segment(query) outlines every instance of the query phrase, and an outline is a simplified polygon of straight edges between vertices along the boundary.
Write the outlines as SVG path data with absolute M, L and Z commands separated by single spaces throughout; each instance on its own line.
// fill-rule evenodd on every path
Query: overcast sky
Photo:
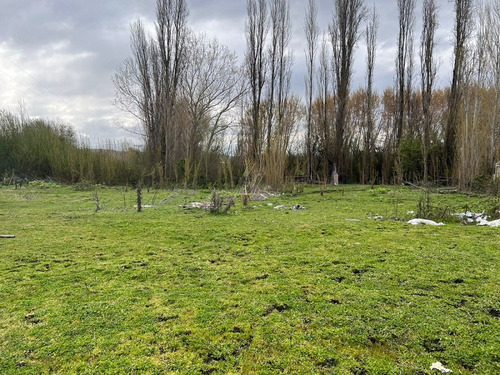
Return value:
M 130 119 L 113 106 L 114 90 L 112 78 L 117 66 L 130 55 L 129 38 L 129 26 L 131 21 L 140 18 L 150 25 L 154 22 L 155 0 L 2 0 L 0 15 L 0 109 L 17 113 L 22 105 L 29 116 L 53 120 L 72 125 L 79 134 L 88 138 L 93 143 L 126 139 L 138 144 L 137 138 L 120 128 L 117 124 L 130 124 Z M 189 24 L 197 32 L 202 32 L 215 37 L 237 53 L 241 62 L 245 49 L 245 36 L 246 0 L 187 0 L 190 13 Z M 366 6 L 371 7 L 375 4 L 380 17 L 380 23 L 375 72 L 376 85 L 379 90 L 392 85 L 398 25 L 396 0 L 367 1 Z M 292 90 L 301 96 L 304 91 L 304 51 L 306 47 L 303 35 L 303 23 L 307 0 L 290 0 L 291 6 L 293 35 L 291 45 L 294 55 L 294 71 Z M 447 0 L 437 0 L 440 10 L 437 48 L 440 55 L 441 62 L 438 80 L 440 85 L 447 85 L 450 80 L 452 41 L 453 5 Z M 358 49 L 352 88 L 356 89 L 364 84 L 365 68 L 364 44 L 362 40 Z M 320 28 L 325 31 L 332 16 L 333 0 L 317 0 Z M 419 45 L 421 17 L 421 1 L 417 1 L 415 39 L 415 47 Z

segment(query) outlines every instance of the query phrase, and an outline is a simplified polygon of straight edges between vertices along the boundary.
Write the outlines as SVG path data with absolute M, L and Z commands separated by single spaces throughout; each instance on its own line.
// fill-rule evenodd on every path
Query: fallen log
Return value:
M 0 235 L 0 238 L 15 238 L 15 235 Z
M 411 187 L 413 189 L 422 190 L 426 190 L 426 188 L 424 187 L 419 186 L 414 184 L 407 181 L 404 181 L 404 185 Z

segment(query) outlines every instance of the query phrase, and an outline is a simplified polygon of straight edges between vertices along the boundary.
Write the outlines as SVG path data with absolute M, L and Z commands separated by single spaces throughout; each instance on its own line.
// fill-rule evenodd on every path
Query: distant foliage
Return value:
M 123 146 L 120 150 L 109 143 L 105 149 L 91 149 L 87 144 L 79 144 L 74 130 L 66 125 L 54 123 L 39 119 L 32 119 L 26 120 L 7 112 L 0 112 L 0 174 L 4 183 L 16 184 L 20 181 L 47 180 L 53 180 L 66 183 L 78 183 L 92 181 L 109 185 L 132 183 L 138 180 L 141 174 L 142 162 L 143 155 L 140 151 Z

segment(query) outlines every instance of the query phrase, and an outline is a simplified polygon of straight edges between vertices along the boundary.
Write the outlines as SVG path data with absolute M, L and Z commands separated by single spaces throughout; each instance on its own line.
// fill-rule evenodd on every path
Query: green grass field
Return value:
M 413 226 L 391 218 L 410 219 L 423 193 L 405 188 L 350 186 L 328 190 L 322 197 L 318 187 L 308 187 L 297 196 L 283 195 L 243 206 L 240 199 L 228 215 L 181 209 L 180 204 L 197 200 L 209 201 L 210 191 L 144 191 L 143 204 L 156 203 L 139 214 L 134 208 L 136 191 L 99 187 L 98 192 L 102 209 L 95 213 L 94 190 L 77 191 L 73 188 L 41 184 L 30 188 L 0 187 L 0 234 L 16 235 L 11 239 L 0 239 L 0 374 L 430 374 L 431 363 L 440 361 L 455 374 L 500 374 L 500 228 L 465 226 L 454 220 L 441 227 Z M 458 194 L 430 195 L 434 212 L 482 211 L 493 199 L 467 197 Z M 274 210 L 279 205 L 306 205 L 307 210 Z

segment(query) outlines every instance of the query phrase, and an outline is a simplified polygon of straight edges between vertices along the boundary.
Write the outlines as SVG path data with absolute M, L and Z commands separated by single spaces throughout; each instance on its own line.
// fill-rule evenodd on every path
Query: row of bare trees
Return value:
M 217 41 L 206 36 L 194 34 L 187 26 L 188 10 L 185 0 L 157 0 L 155 31 L 149 34 L 140 20 L 133 22 L 130 29 L 132 57 L 125 61 L 114 76 L 116 91 L 116 105 L 134 115 L 142 125 L 140 131 L 145 140 L 145 150 L 150 161 L 144 172 L 163 181 L 171 180 L 196 185 L 202 169 L 205 177 L 209 175 L 208 171 L 212 156 L 224 154 L 226 132 L 232 120 L 228 115 L 235 107 L 243 92 L 243 82 L 235 53 Z
M 300 100 L 296 97 L 290 95 L 290 87 L 293 59 L 289 46 L 291 35 L 290 3 L 278 0 L 247 0 L 247 14 L 246 33 L 247 47 L 244 64 L 244 72 L 249 94 L 243 104 L 243 113 L 238 144 L 238 152 L 243 161 L 247 179 L 255 182 L 261 178 L 274 187 L 282 185 L 287 166 L 287 155 L 291 151 L 293 137 L 296 132 L 302 111 Z
M 131 56 L 117 71 L 114 78 L 117 92 L 116 104 L 138 118 L 145 141 L 149 164 L 144 170 L 162 182 L 173 181 L 191 185 L 221 181 L 233 183 L 256 183 L 262 181 L 278 189 L 288 176 L 302 175 L 307 181 L 329 181 L 335 172 L 343 182 L 381 183 L 399 183 L 404 180 L 458 182 L 466 188 L 480 175 L 490 176 L 500 155 L 500 4 L 496 1 L 454 0 L 453 55 L 453 70 L 450 88 L 435 87 L 439 60 L 436 51 L 439 10 L 435 0 L 423 0 L 419 48 L 415 48 L 416 0 L 397 0 L 399 26 L 394 71 L 394 85 L 379 93 L 374 87 L 379 19 L 375 8 L 369 10 L 362 0 L 334 0 L 332 17 L 327 30 L 319 30 L 316 0 L 308 0 L 304 24 L 306 73 L 304 99 L 291 91 L 292 64 L 290 3 L 282 0 L 246 0 L 246 53 L 240 65 L 235 54 L 215 39 L 192 32 L 188 26 L 188 12 L 185 0 L 158 0 L 154 31 L 147 31 L 141 20 L 131 24 Z M 362 40 L 366 47 L 366 81 L 362 87 L 352 93 L 351 84 L 356 49 Z

